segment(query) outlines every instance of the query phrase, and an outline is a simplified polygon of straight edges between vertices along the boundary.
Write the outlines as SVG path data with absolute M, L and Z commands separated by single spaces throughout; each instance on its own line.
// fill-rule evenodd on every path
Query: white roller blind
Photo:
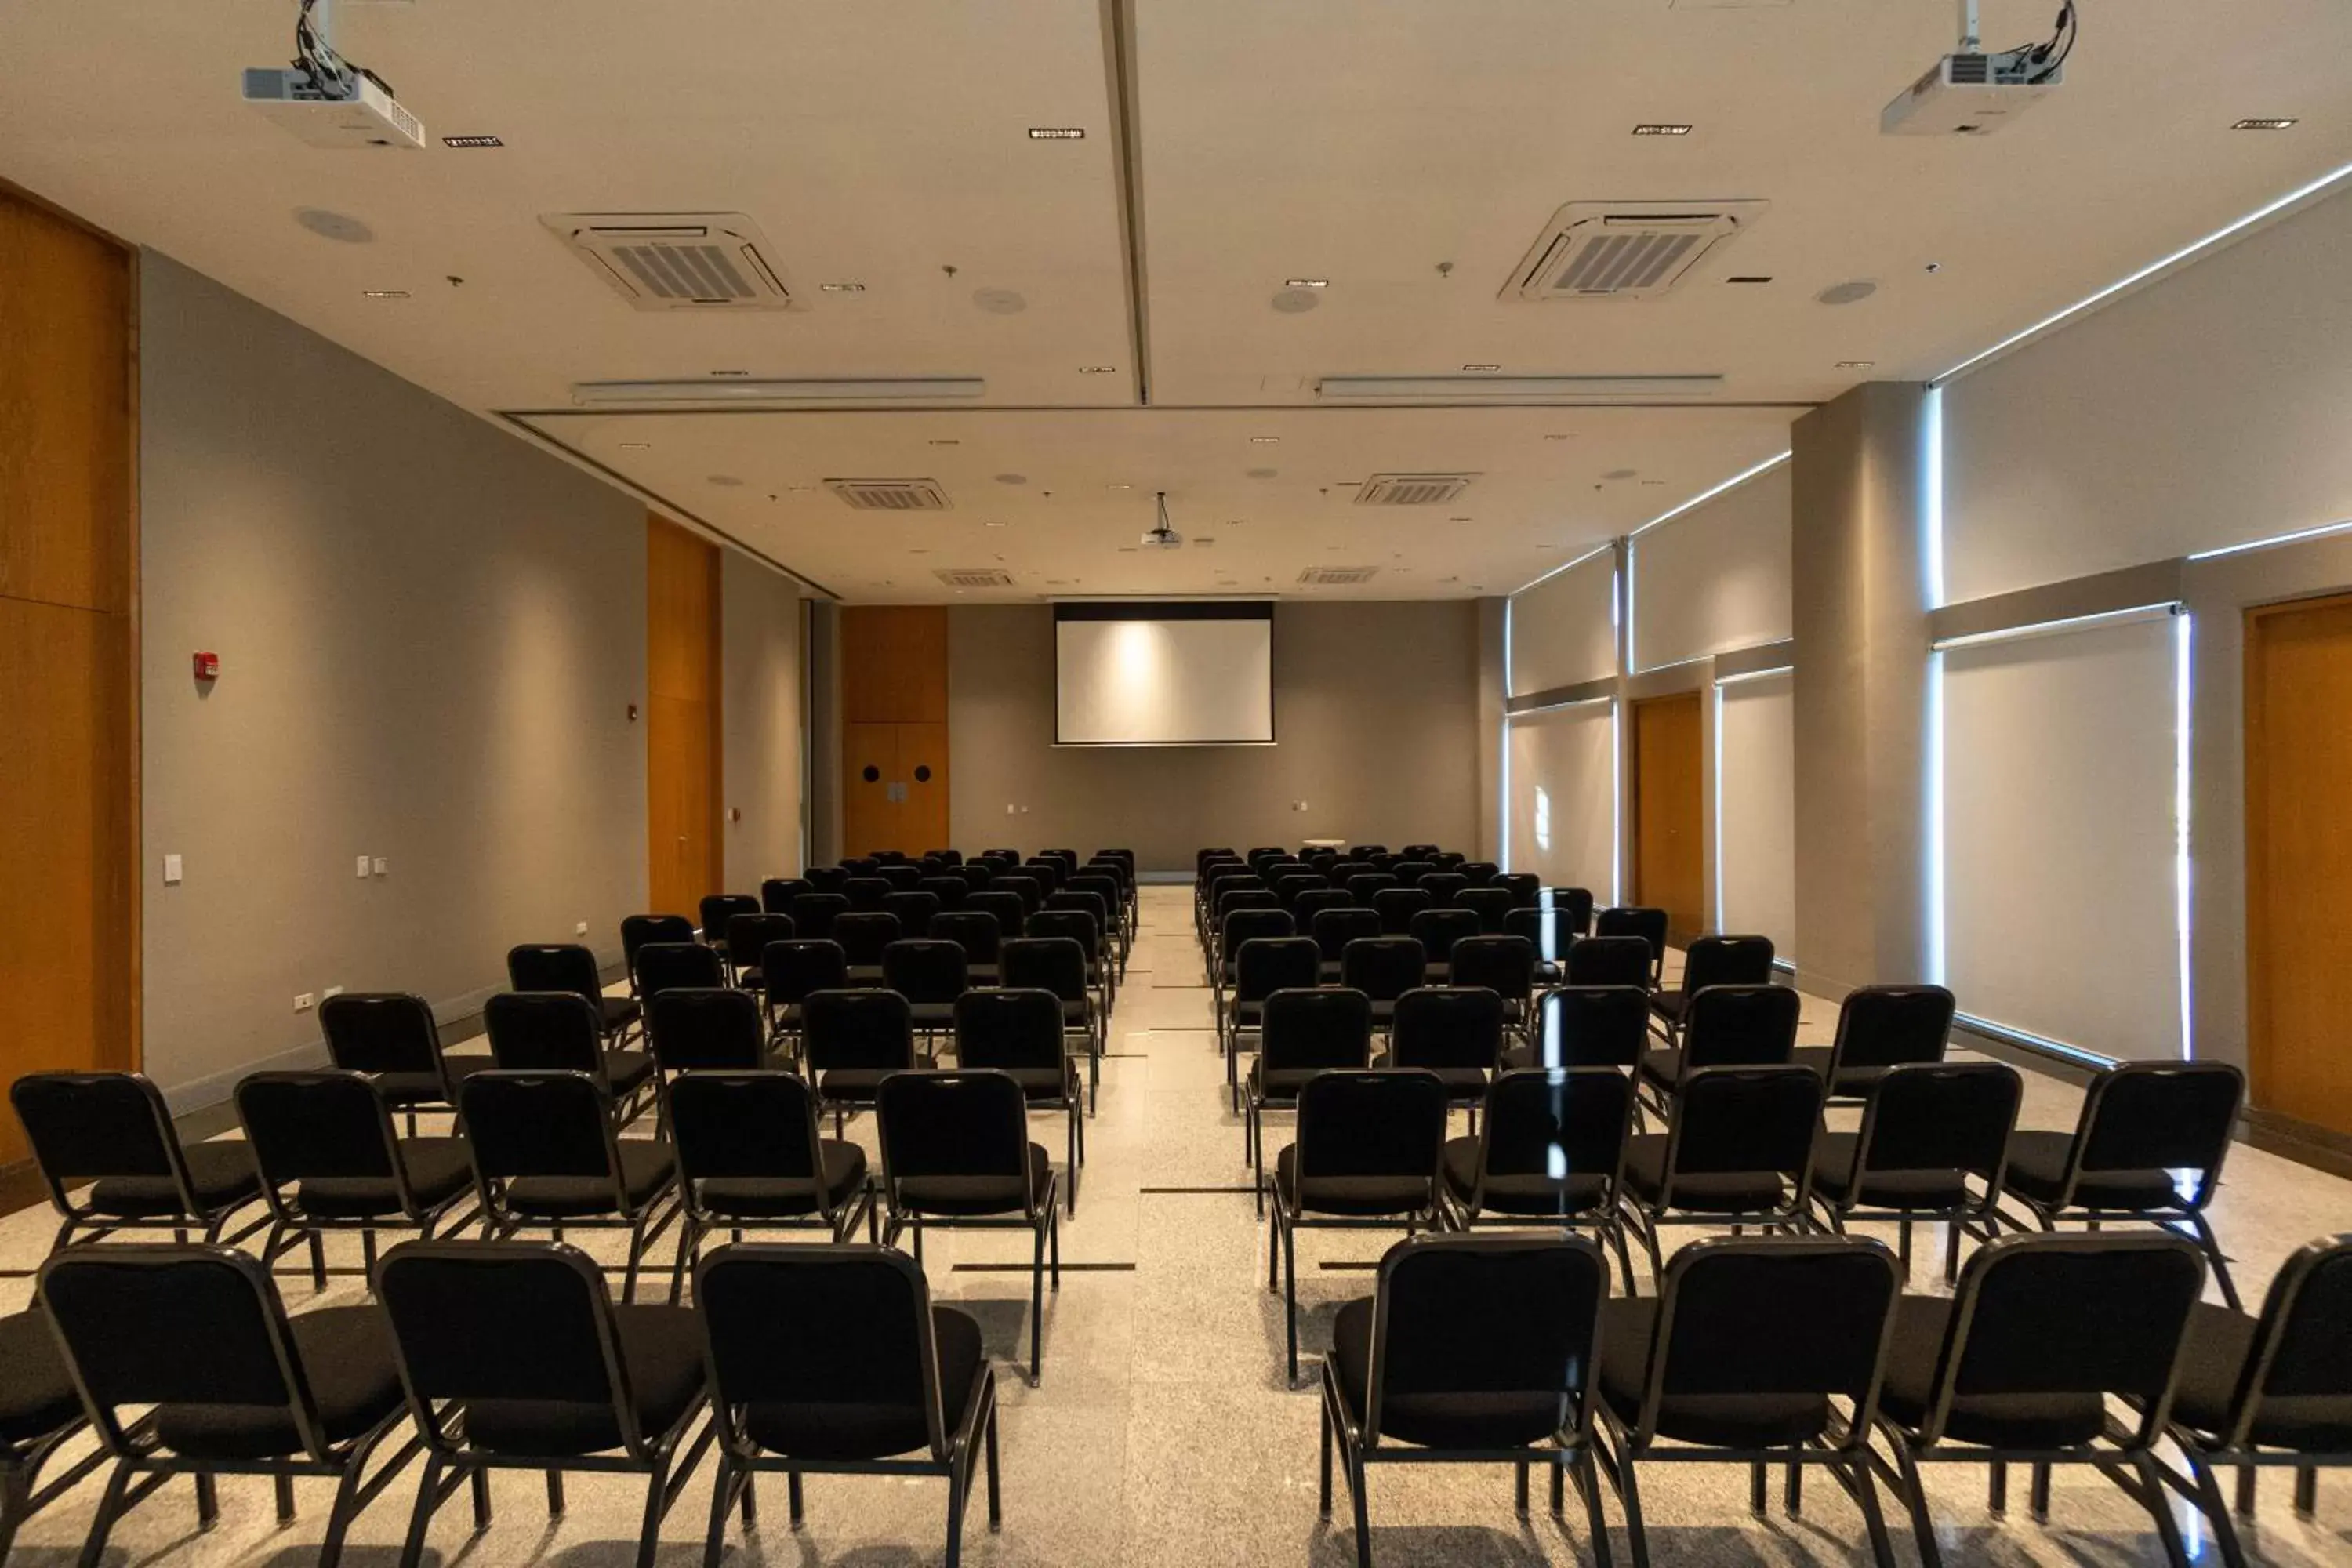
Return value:
M 2105 1056 L 2126 1058 L 2178 1057 L 2182 1042 L 2177 913 L 2176 620 L 2158 618 L 1948 650 L 1941 656 L 1946 973 L 1963 1012 Z
M 1634 667 L 1645 669 L 1720 652 L 1780 641 L 1791 636 L 1791 465 L 1784 462 L 1702 505 L 1632 539 Z
M 1535 872 L 1549 885 L 1585 887 L 1604 903 L 1614 901 L 1614 775 L 1616 760 L 1614 703 L 1602 700 L 1514 718 L 1509 726 L 1509 833 L 1506 855 L 1510 870 Z
M 1511 598 L 1507 674 L 1510 695 L 1525 695 L 1612 677 L 1616 673 L 1614 552 L 1604 551 Z
M 1795 814 L 1794 676 L 1785 673 L 1736 681 L 1717 688 L 1717 792 L 1719 921 L 1724 931 L 1769 936 L 1780 959 L 1794 959 Z

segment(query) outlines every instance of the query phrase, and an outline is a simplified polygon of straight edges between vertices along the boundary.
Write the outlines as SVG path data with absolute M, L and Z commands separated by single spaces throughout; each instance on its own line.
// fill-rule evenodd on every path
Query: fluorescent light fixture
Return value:
M 1462 370 L 1466 373 L 1482 374 L 1498 372 L 1501 368 L 1498 363 L 1464 363 Z
M 404 289 L 362 289 L 363 298 L 377 300 L 405 300 L 412 297 L 410 291 Z
M 1927 427 L 1923 441 L 1923 476 L 1922 539 L 1921 552 L 1926 602 L 1930 609 L 1942 608 L 1945 598 L 1944 545 L 1944 489 L 1943 468 L 1944 447 L 1943 395 L 1941 386 L 1931 384 L 1926 389 L 1922 416 Z
M 1370 402 L 1381 400 L 1533 402 L 1599 397 L 1707 396 L 1720 390 L 1725 378 L 1719 374 L 1662 375 L 1328 375 L 1318 380 L 1318 397 L 1328 402 Z
M 2155 603 L 1937 639 L 1930 646 L 1937 653 L 1952 649 L 2128 624 L 2181 613 L 2179 600 Z
M 652 443 L 640 441 L 625 441 L 618 444 L 622 449 L 632 449 L 638 450 L 650 449 Z
M 1642 524 L 1626 536 L 1631 539 L 1667 522 L 1766 472 L 1790 459 L 1791 453 L 1783 451 L 1728 479 Z
M 1515 595 L 1526 592 L 1549 580 L 1611 551 L 1612 544 L 1604 542 L 1562 564 L 1549 570 L 1511 592 Z
M 1964 1012 L 1955 1014 L 1956 1022 L 1961 1026 L 2001 1042 L 2048 1054 L 2085 1068 L 2100 1071 L 2116 1064 L 2116 1059 L 2073 1045 Z
M 2223 241 L 2254 225 L 2352 176 L 2352 163 L 2342 164 L 2259 207 L 1977 353 L 1931 379 L 1934 384 L 1950 380 L 1987 359 L 1997 355 L 2170 267 Z
M 1876 362 L 1869 360 L 1843 360 L 1835 363 L 1834 368 L 1854 370 L 1874 368 Z
M 983 526 L 987 528 L 999 529 L 1006 527 L 1007 523 L 1003 520 L 984 521 Z
M 2352 520 L 2343 520 L 2286 533 L 2191 553 L 2186 557 L 2189 561 L 2198 562 L 2298 542 L 2352 531 Z
M 1030 127 L 1027 132 L 1029 139 L 1040 141 L 1072 141 L 1085 139 L 1086 130 L 1080 127 Z
M 485 134 L 469 134 L 441 137 L 445 147 L 462 150 L 499 148 L 504 146 L 502 140 L 496 135 Z
M 899 378 L 748 379 L 718 381 L 707 379 L 592 382 L 573 384 L 572 403 L 584 406 L 659 404 L 739 404 L 883 401 L 925 403 L 976 398 L 983 395 L 987 385 L 982 377 Z
M 844 282 L 827 282 L 820 285 L 822 291 L 835 293 L 860 293 L 866 291 L 866 286 L 860 282 L 842 281 Z
M 1689 134 L 1693 128 L 1689 123 L 1649 122 L 1635 125 L 1631 132 L 1636 137 L 1649 136 L 1678 137 Z
M 2175 814 L 2176 817 L 2176 911 L 2180 1019 L 2180 1054 L 2184 1060 L 2193 1058 L 2194 1024 L 2192 985 L 2192 867 L 2190 833 L 2193 616 L 2184 613 L 2175 617 L 2176 688 L 2175 692 L 2176 752 Z
M 1780 665 L 1756 670 L 1740 672 L 1716 678 L 1714 685 L 1717 688 L 1793 674 L 1793 665 Z
M 1292 278 L 1285 280 L 1285 288 L 1319 289 L 1328 288 L 1328 280 L 1325 279 L 1307 278 Z
M 2280 131 L 2291 128 L 2299 122 L 2295 117 L 2252 117 L 2237 120 L 2230 128 L 2235 131 Z
M 1279 444 L 1282 438 L 1276 436 L 1254 436 L 1249 438 L 1251 444 L 1265 445 Z

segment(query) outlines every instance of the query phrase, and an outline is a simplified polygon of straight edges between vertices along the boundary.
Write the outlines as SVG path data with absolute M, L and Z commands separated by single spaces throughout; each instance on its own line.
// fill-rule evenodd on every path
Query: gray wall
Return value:
M 1277 604 L 1275 630 L 1276 744 L 1270 747 L 1055 748 L 1054 736 L 1055 645 L 1050 605 L 955 606 L 950 619 L 952 832 L 959 847 L 1132 847 L 1141 870 L 1191 870 L 1196 848 L 1212 844 L 1296 843 L 1303 837 L 1339 837 L 1392 844 L 1426 839 L 1468 848 L 1480 832 L 1479 623 L 1476 601 Z
M 802 665 L 800 596 L 793 582 L 737 551 L 722 552 L 722 700 L 724 789 L 728 818 L 724 830 L 724 871 L 729 889 L 754 892 L 762 878 L 797 873 L 803 865 Z

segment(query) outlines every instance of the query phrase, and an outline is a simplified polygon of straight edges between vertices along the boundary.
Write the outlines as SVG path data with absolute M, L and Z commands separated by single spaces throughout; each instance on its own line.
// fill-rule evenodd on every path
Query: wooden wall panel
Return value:
M 948 608 L 944 606 L 846 606 L 841 612 L 843 710 L 845 722 L 944 723 L 948 721 Z
M 1637 903 L 1668 911 L 1670 938 L 1679 943 L 1700 932 L 1705 926 L 1704 823 L 1700 700 L 1696 692 L 1637 702 L 1634 707 L 1635 754 L 1634 893 Z
M 648 898 L 653 910 L 695 916 L 700 898 L 723 889 L 722 784 L 720 658 L 720 559 L 716 547 L 665 519 L 650 514 L 647 521 L 647 814 Z
M 845 855 L 860 856 L 880 848 L 913 853 L 951 844 L 948 752 L 948 610 L 946 606 L 845 606 L 839 611 L 843 738 L 840 781 Z M 872 781 L 864 776 L 869 767 L 880 775 Z M 930 776 L 917 780 L 919 767 Z

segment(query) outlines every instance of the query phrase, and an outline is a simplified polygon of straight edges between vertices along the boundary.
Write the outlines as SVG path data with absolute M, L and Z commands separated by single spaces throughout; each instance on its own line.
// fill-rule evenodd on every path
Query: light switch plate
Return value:
M 314 1005 L 314 998 L 311 993 L 302 993 L 296 995 L 294 999 L 294 1011 L 298 1013 L 310 1010 Z
M 584 921 L 575 922 L 574 934 L 583 936 L 586 935 L 589 930 L 588 923 Z
M 377 877 L 382 877 L 388 874 L 388 859 L 383 857 L 377 857 L 373 859 L 372 867 L 373 874 Z
M 176 853 L 169 853 L 163 857 L 163 878 L 165 885 L 176 885 L 182 882 L 184 876 L 183 856 Z
M 356 857 L 356 875 L 360 878 L 364 879 L 371 875 L 371 858 L 363 854 Z

